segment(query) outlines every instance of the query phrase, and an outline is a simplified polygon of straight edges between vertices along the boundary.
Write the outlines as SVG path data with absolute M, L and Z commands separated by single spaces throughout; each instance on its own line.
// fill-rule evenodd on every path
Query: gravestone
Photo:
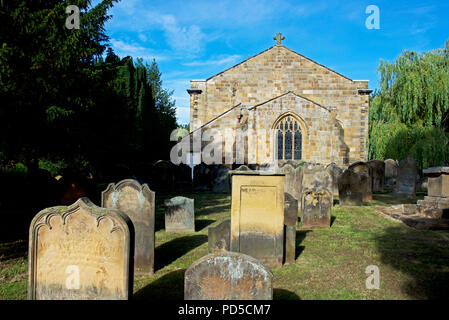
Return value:
M 352 170 L 357 173 L 361 175 L 361 185 L 360 183 L 362 193 L 363 195 L 363 202 L 371 202 L 372 200 L 372 188 L 371 177 L 372 175 L 370 167 L 364 162 L 360 161 L 358 161 L 349 166 L 348 169 Z
M 306 190 L 312 190 L 316 191 L 325 190 L 329 191 L 332 195 L 333 183 L 332 177 L 323 165 L 306 164 L 303 169 L 302 192 Z
M 259 173 L 232 171 L 232 193 L 231 216 L 231 251 L 244 253 L 254 257 L 270 267 L 282 266 L 283 256 L 284 228 L 284 193 L 285 177 L 282 175 L 263 175 Z
M 332 178 L 332 192 L 333 196 L 338 196 L 339 193 L 338 188 L 338 180 L 340 176 L 343 172 L 343 170 L 334 163 L 332 163 L 328 165 L 327 164 L 326 169 L 331 176 Z
M 448 216 L 449 210 L 449 167 L 445 166 L 439 167 L 434 167 L 423 170 L 423 174 L 428 178 L 428 195 L 422 200 L 418 200 L 417 204 L 421 212 L 434 214 L 439 213 L 439 217 Z
M 131 179 L 125 179 L 116 184 L 112 183 L 108 185 L 107 189 L 102 192 L 101 201 L 101 207 L 117 209 L 125 213 L 131 220 L 134 226 L 135 232 L 134 270 L 134 275 L 151 275 L 154 271 L 155 228 L 155 193 L 151 191 L 147 184 L 141 185 L 138 181 Z
M 241 253 L 231 252 L 223 252 L 216 254 L 210 254 L 201 258 L 192 264 L 185 272 L 184 295 L 184 300 L 272 300 L 273 294 L 273 275 L 269 268 L 253 257 Z
M 208 252 L 211 253 L 219 251 L 230 251 L 230 240 L 231 224 L 231 220 L 225 220 L 217 226 L 208 228 Z
M 132 296 L 133 282 L 134 229 L 131 220 L 120 210 L 97 207 L 87 198 L 81 198 L 69 207 L 61 206 L 48 208 L 41 211 L 35 216 L 31 223 L 29 237 L 28 299 L 35 300 L 101 300 L 127 299 Z
M 362 176 L 352 170 L 346 169 L 341 175 L 338 182 L 339 194 L 339 204 L 342 206 L 363 206 L 363 193 L 361 192 L 362 188 Z
M 181 163 L 180 164 L 175 166 L 174 168 L 175 180 L 174 189 L 178 191 L 191 191 L 192 189 L 192 169 L 188 165 Z
M 384 161 L 385 165 L 385 171 L 384 184 L 389 187 L 393 187 L 395 185 L 398 172 L 398 166 L 399 166 L 397 161 L 392 159 L 388 159 Z
M 418 170 L 416 162 L 411 156 L 408 156 L 399 163 L 398 171 L 398 175 L 396 181 L 395 191 L 394 194 L 398 196 L 412 197 L 416 197 L 416 185 L 418 173 Z
M 295 168 L 290 164 L 286 164 L 277 170 L 278 173 L 285 174 L 285 192 L 289 194 L 297 200 L 299 200 L 301 196 L 302 188 L 302 184 L 303 168 L 301 167 Z
M 223 165 L 218 165 L 214 167 L 213 174 L 212 191 L 215 192 L 226 192 L 226 193 L 230 192 L 230 183 L 229 168 Z
M 310 189 L 303 191 L 301 202 L 301 229 L 316 229 L 329 228 L 331 221 L 331 211 L 333 203 L 333 198 L 332 193 L 328 190 L 322 189 L 318 191 Z
M 165 219 L 165 231 L 171 233 L 184 233 L 195 232 L 195 227 L 194 220 L 195 222 L 194 209 L 194 199 L 191 199 L 183 197 L 174 197 L 174 198 L 165 200 L 164 204 L 166 208 Z
M 285 241 L 284 248 L 284 264 L 290 264 L 295 263 L 296 249 L 296 230 L 298 219 L 298 201 L 292 196 L 289 193 L 285 192 L 284 207 L 284 237 Z
M 367 163 L 370 168 L 372 173 L 371 178 L 372 192 L 383 192 L 384 187 L 385 171 L 385 164 L 383 161 L 379 160 L 371 160 L 367 162 Z
M 213 178 L 213 173 L 210 166 L 209 166 L 204 163 L 200 163 L 194 167 L 194 175 L 193 182 L 194 190 L 200 191 L 204 191 L 211 190 Z

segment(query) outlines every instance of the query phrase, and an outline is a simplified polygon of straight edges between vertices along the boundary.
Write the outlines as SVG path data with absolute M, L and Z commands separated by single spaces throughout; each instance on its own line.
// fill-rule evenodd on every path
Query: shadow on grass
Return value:
M 134 300 L 184 300 L 184 279 L 185 269 L 181 269 L 169 273 L 159 278 L 138 291 L 132 296 Z
M 22 257 L 26 257 L 28 248 L 28 241 L 26 240 L 19 240 L 17 241 L 1 243 L 0 244 L 0 260 L 2 261 L 6 261 Z
M 301 298 L 295 293 L 284 289 L 274 288 L 273 291 L 273 300 L 301 300 Z
M 202 220 L 195 220 L 195 228 L 196 232 L 200 231 L 211 224 L 215 222 L 217 220 L 204 219 L 200 219 Z
M 412 280 L 408 281 L 402 285 L 403 292 L 415 299 L 449 299 L 449 240 L 441 238 L 436 232 L 430 231 L 422 231 L 404 228 L 405 227 L 389 227 L 382 236 L 376 238 L 376 245 L 378 250 L 381 254 L 381 259 L 382 263 L 392 266 L 393 268 L 412 277 Z
M 208 236 L 204 235 L 194 235 L 192 236 L 187 236 L 176 238 L 170 241 L 159 246 L 155 250 L 155 271 L 163 268 L 187 253 L 188 252 L 208 241 Z
M 307 233 L 312 232 L 309 230 L 305 230 L 307 231 L 296 231 L 296 245 L 295 256 L 295 260 L 297 260 L 301 253 L 304 251 L 305 247 L 300 245 L 304 240 L 306 237 Z

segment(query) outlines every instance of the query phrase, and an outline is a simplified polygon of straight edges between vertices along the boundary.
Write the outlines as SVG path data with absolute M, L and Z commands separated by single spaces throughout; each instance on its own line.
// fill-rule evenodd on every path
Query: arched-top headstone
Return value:
M 306 164 L 303 169 L 302 188 L 303 193 L 306 189 L 315 191 L 326 190 L 332 193 L 332 183 L 333 185 L 332 177 L 323 165 Z
M 332 192 L 334 196 L 338 196 L 338 181 L 340 176 L 343 172 L 343 169 L 342 169 L 337 165 L 334 163 L 330 163 L 330 164 L 326 166 L 326 170 L 328 171 L 332 178 Z
M 184 300 L 272 300 L 273 293 L 273 289 L 272 285 L 273 275 L 269 268 L 253 257 L 241 253 L 231 252 L 222 252 L 218 254 L 210 254 L 201 258 L 195 262 L 185 271 Z
M 184 233 L 195 232 L 194 199 L 179 196 L 169 199 L 165 200 L 164 204 L 166 208 L 165 217 L 165 231 L 173 233 Z
M 372 185 L 371 181 L 372 173 L 370 168 L 367 163 L 361 161 L 357 161 L 349 166 L 348 169 L 353 171 L 361 175 L 361 190 L 363 194 L 363 201 L 366 202 L 371 202 L 372 200 Z
M 154 271 L 155 226 L 155 193 L 151 191 L 147 184 L 141 185 L 138 181 L 131 179 L 125 179 L 116 184 L 112 183 L 108 185 L 107 189 L 102 192 L 101 203 L 102 207 L 117 209 L 125 213 L 131 220 L 135 229 L 135 240 L 134 273 L 137 275 L 151 275 Z
M 37 300 L 100 300 L 128 299 L 132 296 L 133 284 L 133 265 L 134 231 L 131 220 L 120 210 L 97 207 L 87 198 L 81 198 L 69 207 L 61 206 L 48 208 L 41 211 L 35 216 L 31 223 L 29 237 L 28 299 Z

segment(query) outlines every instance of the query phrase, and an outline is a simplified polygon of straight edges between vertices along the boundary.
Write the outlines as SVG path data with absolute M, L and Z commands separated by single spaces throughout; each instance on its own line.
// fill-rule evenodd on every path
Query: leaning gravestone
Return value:
M 41 211 L 35 216 L 31 223 L 29 237 L 28 299 L 37 300 L 101 300 L 127 299 L 132 296 L 133 284 L 133 265 L 134 231 L 131 220 L 120 210 L 97 207 L 87 198 L 81 198 L 69 207 L 63 206 L 48 208 Z
M 384 182 L 386 186 L 391 187 L 395 184 L 398 172 L 398 162 L 392 159 L 388 159 L 384 161 L 385 163 L 385 175 Z
M 371 160 L 367 162 L 367 164 L 370 168 L 372 173 L 371 178 L 372 192 L 383 192 L 385 175 L 385 162 L 380 160 Z
M 302 193 L 300 201 L 301 201 L 301 229 L 306 229 L 329 228 L 331 220 L 331 209 L 333 205 L 332 186 L 333 184 L 332 177 L 324 167 L 319 165 L 313 165 L 309 164 L 304 167 Z
M 117 209 L 125 213 L 131 220 L 134 226 L 135 232 L 134 271 L 134 275 L 151 275 L 154 271 L 155 226 L 155 193 L 151 191 L 147 184 L 142 185 L 134 179 L 125 179 L 116 184 L 112 183 L 108 185 L 107 189 L 102 192 L 101 203 L 101 207 Z
M 328 165 L 327 164 L 326 169 L 331 176 L 332 178 L 332 192 L 333 196 L 338 196 L 339 193 L 338 188 L 338 181 L 340 176 L 343 172 L 343 170 L 334 163 L 332 163 Z
M 250 256 L 241 253 L 231 252 L 222 252 L 217 254 L 210 254 L 201 258 L 192 264 L 185 272 L 184 299 L 187 300 L 272 300 L 273 294 L 273 286 L 272 288 L 273 275 L 270 270 L 258 260 Z
M 352 170 L 357 173 L 361 175 L 361 190 L 363 194 L 363 202 L 371 202 L 372 200 L 372 190 L 371 177 L 372 175 L 370 167 L 364 162 L 360 161 L 357 161 L 348 167 L 348 169 Z
M 395 194 L 399 196 L 414 197 L 416 196 L 416 187 L 418 172 L 416 161 L 410 156 L 409 156 L 399 162 L 398 172 L 398 176 L 396 181 Z
M 363 206 L 363 193 L 361 192 L 362 186 L 362 176 L 352 170 L 347 169 L 342 173 L 338 182 L 339 194 L 339 204 L 342 206 Z
M 230 240 L 231 220 L 225 220 L 217 226 L 208 228 L 208 252 L 211 253 L 219 251 L 230 251 Z
M 184 233 L 195 232 L 195 227 L 194 222 L 195 218 L 194 213 L 194 199 L 184 198 L 186 197 L 175 197 L 171 199 L 165 200 L 166 213 L 165 214 L 165 228 L 166 232 L 173 233 Z

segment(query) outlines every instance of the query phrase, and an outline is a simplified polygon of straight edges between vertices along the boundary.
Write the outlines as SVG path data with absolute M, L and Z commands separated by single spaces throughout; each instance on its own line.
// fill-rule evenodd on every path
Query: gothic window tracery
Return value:
M 287 115 L 279 121 L 276 127 L 277 151 L 277 160 L 301 160 L 302 156 L 302 133 L 297 119 L 290 115 Z

